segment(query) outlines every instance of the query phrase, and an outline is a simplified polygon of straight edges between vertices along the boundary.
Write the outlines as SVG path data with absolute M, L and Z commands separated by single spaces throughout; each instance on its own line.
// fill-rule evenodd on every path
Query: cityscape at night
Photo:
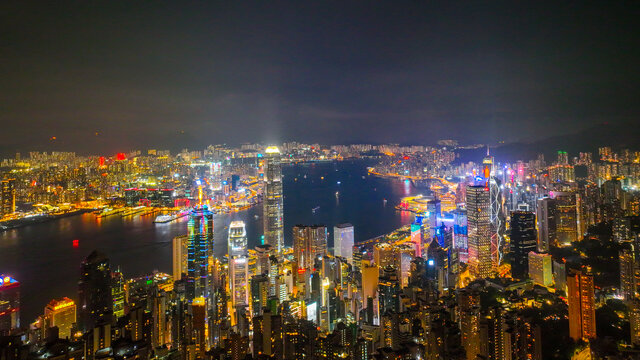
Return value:
M 640 101 L 639 7 L 631 2 L 569 3 L 451 2 L 137 2 L 7 2 L 0 5 L 0 30 L 5 36 L 0 67 L 0 277 L 0 360 L 450 360 L 640 360 Z

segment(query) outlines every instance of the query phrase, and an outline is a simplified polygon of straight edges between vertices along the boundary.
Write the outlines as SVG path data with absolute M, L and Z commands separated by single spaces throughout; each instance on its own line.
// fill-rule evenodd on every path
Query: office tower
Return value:
M 466 195 L 467 220 L 468 224 L 468 260 L 473 275 L 479 278 L 485 278 L 490 277 L 495 270 L 491 255 L 491 237 L 490 204 L 490 196 L 489 189 L 484 186 L 471 186 L 467 186 Z
M 526 277 L 528 270 L 528 256 L 530 252 L 536 251 L 537 247 L 537 242 L 535 220 L 535 214 L 530 212 L 522 212 L 518 211 L 511 214 L 511 238 L 510 249 L 512 258 L 511 269 L 513 278 L 522 279 Z
M 313 225 L 309 226 L 297 225 L 293 229 L 293 236 L 294 258 L 298 265 L 298 268 L 307 269 L 313 269 L 316 260 L 320 259 L 326 254 L 327 248 L 327 228 L 323 225 Z
M 108 258 L 104 254 L 94 251 L 82 262 L 79 284 L 78 305 L 80 306 L 78 323 L 80 329 L 85 332 L 93 329 L 100 323 L 111 323 L 113 312 L 113 302 L 111 290 L 112 281 Z
M 437 199 L 427 201 L 427 214 L 430 233 L 431 237 L 435 235 L 435 230 L 439 225 L 439 221 L 441 217 L 441 201 Z
M 236 256 L 247 256 L 247 237 L 245 223 L 242 221 L 232 221 L 229 226 L 228 241 L 228 253 L 230 258 Z
M 553 192 L 553 197 L 556 201 L 556 234 L 559 245 L 568 245 L 572 242 L 578 241 L 582 235 L 580 220 L 580 198 L 579 194 L 571 192 Z
M 62 339 L 69 338 L 73 335 L 72 332 L 73 327 L 76 322 L 76 306 L 74 301 L 66 297 L 64 298 L 51 300 L 46 306 L 44 310 L 44 319 L 43 328 L 47 329 L 53 327 L 58 327 L 58 336 Z
M 9 332 L 20 327 L 20 283 L 16 280 L 6 275 L 0 275 L 0 335 L 4 335 Z
M 381 316 L 388 312 L 399 312 L 400 308 L 399 292 L 401 288 L 400 283 L 396 269 L 390 266 L 388 266 L 383 269 L 383 275 L 379 278 L 378 283 L 379 305 L 379 313 Z
M 347 223 L 335 225 L 334 228 L 334 252 L 335 256 L 339 256 L 345 258 L 351 264 L 353 257 L 354 235 L 354 230 L 353 225 Z
M 206 331 L 207 323 L 207 308 L 206 306 L 207 302 L 204 297 L 197 297 L 192 300 L 191 306 L 192 314 L 192 319 L 195 347 L 195 352 L 199 358 L 204 358 L 205 352 L 207 349 L 207 335 Z
M 551 255 L 542 253 L 536 253 L 532 251 L 528 253 L 528 270 L 529 276 L 536 284 L 547 287 L 553 285 L 552 263 L 552 259 Z
M 2 179 L 0 182 L 0 218 L 11 214 L 15 212 L 15 191 L 14 187 L 15 179 Z
M 187 297 L 190 301 L 198 297 L 203 297 L 207 298 L 209 294 L 210 282 L 208 269 L 209 259 L 213 254 L 213 213 L 208 210 L 207 206 L 198 206 L 193 209 L 189 215 L 188 228 L 188 244 L 187 267 Z
M 113 302 L 113 315 L 116 320 L 124 315 L 125 309 L 125 280 L 123 275 L 121 271 L 117 271 L 112 273 L 112 286 L 111 291 Z
M 543 198 L 537 200 L 537 207 L 538 241 L 538 252 L 548 252 L 550 245 L 555 245 L 557 241 L 556 232 L 556 200 L 549 198 Z
M 422 251 L 422 224 L 423 218 L 420 216 L 416 216 L 413 223 L 410 226 L 410 235 L 411 241 L 415 249 L 417 257 L 421 257 Z
M 259 275 L 255 275 L 251 278 L 250 282 L 251 302 L 251 314 L 254 316 L 262 315 L 263 311 L 263 308 L 267 306 L 267 301 L 269 297 L 269 277 L 265 274 L 261 274 Z
M 173 237 L 172 244 L 172 261 L 173 277 L 174 281 L 181 280 L 187 274 L 188 270 L 188 262 L 189 236 L 185 235 Z
M 167 312 L 168 308 L 167 303 L 168 302 L 167 295 L 164 291 L 155 289 L 154 288 L 151 300 L 152 310 L 151 308 L 152 326 L 152 337 L 151 342 L 153 348 L 161 347 L 169 343 L 168 325 L 167 318 Z
M 491 260 L 495 271 L 502 261 L 504 242 L 504 234 L 505 224 L 501 186 L 501 182 L 496 175 L 493 158 L 489 153 L 489 149 L 487 149 L 487 155 L 483 160 L 483 174 L 485 182 L 484 185 L 489 192 L 489 199 L 490 203 L 489 210 L 489 217 L 491 226 L 490 231 L 491 236 L 490 243 Z
M 634 250 L 632 244 L 624 244 L 622 249 L 620 249 L 619 254 L 620 284 L 620 294 L 625 301 L 632 301 L 635 297 L 637 284 L 635 279 L 636 265 Z
M 468 226 L 467 213 L 466 209 L 458 208 L 453 212 L 454 216 L 453 237 L 454 248 L 463 249 L 465 254 L 467 250 L 468 244 Z M 466 259 L 463 261 L 466 262 Z
M 568 299 L 569 317 L 570 337 L 577 341 L 582 339 L 586 340 L 596 338 L 595 300 L 594 285 L 594 280 L 589 268 L 585 268 L 578 270 L 572 268 L 567 276 Z
M 278 256 L 281 256 L 284 247 L 283 218 L 283 196 L 282 177 L 280 151 L 276 146 L 270 146 L 265 151 L 265 157 L 263 207 L 264 243 L 272 245 L 275 249 Z
M 248 287 L 249 283 L 248 257 L 247 246 L 247 239 L 244 221 L 232 221 L 229 227 L 228 243 L 229 265 L 229 280 L 232 304 L 235 308 L 249 305 L 249 291 Z
M 255 250 L 256 263 L 255 266 L 255 274 L 268 274 L 270 270 L 270 258 L 274 253 L 274 248 L 270 245 L 266 244 L 256 245 Z

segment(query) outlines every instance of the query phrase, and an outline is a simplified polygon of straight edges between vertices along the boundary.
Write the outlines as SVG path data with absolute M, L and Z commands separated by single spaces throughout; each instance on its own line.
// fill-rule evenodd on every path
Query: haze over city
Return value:
M 577 2 L 449 1 L 152 1 L 31 2 L 3 1 L 0 10 L 0 360 L 640 360 L 640 61 L 638 1 Z
M 0 29 L 3 35 L 3 61 L 0 67 L 0 96 L 3 100 L 0 140 L 3 153 L 14 150 L 121 151 L 143 147 L 186 148 L 221 143 L 304 141 L 331 144 L 372 143 L 433 144 L 440 138 L 453 138 L 464 143 L 490 143 L 537 140 L 559 134 L 574 133 L 599 123 L 626 124 L 635 122 L 640 109 L 637 101 L 640 55 L 637 44 L 637 5 L 632 2 L 567 3 L 553 2 L 518 3 L 498 1 L 482 3 L 436 2 L 380 2 L 364 4 L 352 2 L 116 2 L 97 3 L 42 2 L 2 2 Z

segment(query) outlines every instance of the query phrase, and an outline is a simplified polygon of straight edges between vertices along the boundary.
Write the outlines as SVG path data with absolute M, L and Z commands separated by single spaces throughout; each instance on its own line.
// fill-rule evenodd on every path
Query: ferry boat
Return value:
M 153 222 L 156 223 L 166 223 L 174 220 L 177 218 L 173 215 L 168 215 L 164 214 L 166 215 L 160 215 L 155 218 Z

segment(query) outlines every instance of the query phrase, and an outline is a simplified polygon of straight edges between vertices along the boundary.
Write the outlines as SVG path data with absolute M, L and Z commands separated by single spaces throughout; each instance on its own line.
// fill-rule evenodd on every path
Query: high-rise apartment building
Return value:
M 466 200 L 468 231 L 468 261 L 473 274 L 477 277 L 482 278 L 490 277 L 494 271 L 491 250 L 491 242 L 490 197 L 489 188 L 481 185 L 469 185 L 466 191 Z
M 596 337 L 595 300 L 594 280 L 589 268 L 586 267 L 579 270 L 571 269 L 567 276 L 567 282 L 569 317 L 570 337 L 577 341 L 583 339 L 591 339 Z
M 635 272 L 636 274 L 636 260 L 633 247 L 630 243 L 622 245 L 624 246 L 619 252 L 619 260 L 620 282 L 620 294 L 624 301 L 630 301 L 634 299 L 636 295 L 636 288 L 637 286 Z
M 283 198 L 282 173 L 280 155 L 280 151 L 276 146 L 272 146 L 265 149 L 264 172 L 263 216 L 264 234 L 264 242 L 273 246 L 276 250 L 279 257 L 282 254 L 284 243 Z
M 354 235 L 354 226 L 348 223 L 334 225 L 334 255 L 342 257 L 346 259 L 351 264 L 353 257 Z

